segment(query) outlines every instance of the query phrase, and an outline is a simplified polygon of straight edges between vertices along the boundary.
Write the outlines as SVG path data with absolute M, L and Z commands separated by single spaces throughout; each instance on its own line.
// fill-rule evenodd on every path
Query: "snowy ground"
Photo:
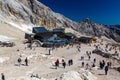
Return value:
M 4 73 L 6 77 L 7 80 L 27 80 L 31 80 L 30 77 L 32 74 L 34 75 L 38 74 L 40 78 L 41 76 L 43 79 L 40 80 L 44 80 L 44 77 L 45 78 L 49 80 L 54 80 L 55 78 L 59 78 L 63 73 L 68 75 L 64 75 L 65 78 L 66 78 L 66 76 L 70 78 L 69 80 L 80 80 L 79 76 L 77 76 L 79 71 L 86 69 L 85 67 L 83 68 L 81 68 L 81 63 L 82 61 L 80 60 L 81 56 L 84 56 L 85 58 L 85 64 L 88 63 L 91 65 L 93 61 L 93 57 L 94 58 L 98 59 L 96 64 L 99 68 L 99 61 L 104 59 L 105 61 L 109 61 L 109 59 L 106 59 L 102 57 L 95 54 L 92 54 L 92 57 L 90 61 L 89 62 L 88 58 L 85 53 L 87 52 L 85 51 L 91 51 L 96 48 L 95 47 L 83 44 L 81 46 L 81 52 L 78 52 L 76 45 L 68 49 L 68 46 L 63 48 L 59 48 L 55 50 L 54 50 L 52 55 L 48 55 L 49 49 L 38 47 L 31 50 L 29 48 L 25 49 L 25 47 L 26 45 L 21 44 L 11 48 L 0 48 L 0 54 L 1 58 L 0 59 L 0 71 Z M 94 75 L 92 76 L 97 78 L 97 80 L 119 80 L 120 73 L 114 70 L 115 69 L 110 69 L 108 75 L 104 75 L 104 70 L 99 70 L 94 68 L 91 70 L 86 70 L 93 74 Z M 60 66 L 57 71 L 53 65 L 57 58 L 58 59 L 59 59 L 61 63 L 62 58 L 63 59 L 65 59 L 66 63 L 69 59 L 73 59 L 74 64 L 72 66 L 68 66 L 64 69 L 60 63 Z M 22 63 L 23 65 L 19 67 L 17 61 L 17 60 L 21 54 L 22 58 Z M 24 66 L 25 63 L 24 60 L 27 56 L 29 60 L 29 66 Z M 114 66 L 120 66 L 120 64 L 117 63 L 117 61 L 115 61 L 113 62 Z M 73 77 L 75 78 L 73 79 L 68 76 L 75 74 L 73 73 L 77 74 Z M 21 51 L 16 51 L 19 49 Z M 79 79 L 74 79 L 77 77 Z M 63 80 L 67 80 L 67 79 L 61 79 Z M 94 79 L 90 79 L 88 80 L 92 80 Z M 100 47 L 104 47 L 104 44 L 103 46 Z M 72 73 L 70 72 L 73 71 Z M 35 80 L 37 79 L 32 79 Z
M 78 80 L 76 79 L 80 80 L 80 79 L 82 75 L 82 78 L 82 79 L 86 77 L 83 77 L 85 75 L 88 74 L 89 74 L 88 76 L 89 80 L 95 79 L 100 80 L 119 80 L 120 76 L 120 73 L 113 69 L 110 69 L 107 76 L 105 75 L 104 74 L 104 70 L 100 70 L 96 68 L 99 67 L 99 61 L 104 59 L 105 61 L 109 61 L 109 59 L 106 59 L 98 55 L 94 54 L 92 54 L 91 59 L 89 62 L 88 58 L 85 53 L 87 52 L 85 51 L 91 51 L 95 49 L 94 45 L 89 46 L 89 45 L 82 44 L 81 47 L 81 52 L 78 52 L 78 50 L 76 47 L 76 45 L 72 47 L 69 47 L 69 50 L 68 47 L 68 46 L 54 50 L 52 55 L 48 55 L 49 49 L 39 47 L 31 49 L 27 48 L 28 49 L 25 49 L 26 45 L 23 44 L 24 38 L 24 32 L 23 32 L 18 29 L 7 24 L 2 24 L 1 22 L 0 27 L 0 35 L 11 37 L 16 39 L 15 40 L 16 46 L 14 47 L 0 47 L 0 73 L 4 73 L 7 80 L 40 80 L 38 79 L 29 77 L 33 74 L 34 75 L 38 74 L 41 79 L 42 80 L 55 80 L 56 78 L 59 80 L 68 80 L 64 78 L 70 78 L 69 80 Z M 69 59 L 73 59 L 73 63 L 75 63 L 71 66 L 68 66 L 64 69 L 60 63 L 60 67 L 56 70 L 54 66 L 53 65 L 57 58 L 58 59 L 59 59 L 61 63 L 62 58 L 63 60 L 64 58 L 67 63 Z M 84 62 L 87 63 L 92 64 L 94 58 L 98 59 L 97 60 L 97 64 L 96 62 L 97 67 L 92 69 L 93 70 L 83 70 L 87 68 L 84 67 L 84 68 L 81 67 L 81 63 L 82 61 L 80 60 L 81 56 L 84 56 L 85 58 Z M 19 67 L 18 64 L 17 60 L 21 54 L 22 58 L 22 63 L 23 65 Z M 25 62 L 24 61 L 27 56 L 29 60 L 29 66 L 24 66 Z M 111 60 L 114 67 L 115 66 L 120 66 L 117 61 Z M 101 46 L 101 50 L 102 48 L 104 52 L 105 50 L 105 45 L 108 41 L 104 41 L 103 43 L 104 45 Z M 110 53 L 114 53 L 113 49 Z M 61 76 L 64 79 L 60 79 Z M 21 51 L 16 51 L 19 49 Z M 117 49 L 119 53 L 120 53 L 120 51 Z M 75 33 L 74 30 L 73 33 Z M 83 73 L 85 74 L 83 75 L 82 74 Z M 92 78 L 92 79 L 90 78 L 91 76 Z M 70 29 L 69 31 L 71 31 Z M 98 42 L 97 44 L 99 44 Z M 81 72 L 82 70 L 83 72 Z M 72 76 L 73 75 L 75 76 Z
M 0 41 L 3 42 L 8 42 L 12 40 L 15 40 L 15 38 L 11 38 L 6 36 L 0 35 Z

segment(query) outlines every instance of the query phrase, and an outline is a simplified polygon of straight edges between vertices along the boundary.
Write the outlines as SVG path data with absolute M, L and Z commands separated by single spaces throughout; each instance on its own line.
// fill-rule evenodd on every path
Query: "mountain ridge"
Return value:
M 72 27 L 77 26 L 77 23 L 72 21 L 72 20 L 69 19 L 58 13 L 54 13 L 51 9 L 47 7 L 38 1 L 36 0 L 25 0 L 27 1 L 21 0 L 6 0 L 4 1 L 0 0 L 0 6 L 1 12 L 0 12 L 2 16 L 0 17 L 3 17 L 5 20 L 2 21 L 6 21 L 5 16 L 6 17 L 9 18 L 7 17 L 12 18 L 9 20 L 11 21 L 11 19 L 12 19 L 13 22 L 16 23 L 14 22 L 19 22 L 23 24 L 23 23 L 25 24 L 29 24 L 27 23 L 31 24 L 30 26 L 36 25 L 37 26 L 46 26 L 47 28 L 56 27 L 56 26 L 61 27 L 70 27 L 74 28 Z M 9 21 L 7 20 L 8 21 L 7 24 Z
M 105 27 L 107 27 L 111 30 L 119 35 L 120 35 L 120 25 L 119 24 L 117 25 L 105 25 Z
M 115 41 L 120 42 L 120 38 L 118 33 L 114 32 L 113 29 L 111 29 L 102 24 L 95 23 L 93 22 L 88 18 L 87 18 L 83 20 L 79 23 L 79 26 L 78 31 L 84 34 L 85 32 L 86 35 L 95 37 L 95 36 L 99 37 L 104 36 L 110 39 L 114 39 Z
M 79 23 L 76 22 L 71 20 L 68 18 L 58 13 L 53 12 L 50 8 L 46 6 L 37 0 L 4 0 L 0 0 L 0 21 L 1 21 L 8 24 L 18 28 L 25 32 L 30 32 L 32 31 L 32 27 L 40 26 L 44 26 L 49 29 L 52 29 L 57 27 L 72 28 L 74 30 L 79 32 L 80 33 L 90 36 L 96 36 L 98 37 L 105 36 L 110 39 L 112 38 L 113 39 L 118 42 L 120 42 L 120 39 L 116 37 L 118 37 L 118 33 L 117 33 L 113 31 L 109 28 L 104 25 L 92 22 L 89 18 L 84 19 L 84 20 Z

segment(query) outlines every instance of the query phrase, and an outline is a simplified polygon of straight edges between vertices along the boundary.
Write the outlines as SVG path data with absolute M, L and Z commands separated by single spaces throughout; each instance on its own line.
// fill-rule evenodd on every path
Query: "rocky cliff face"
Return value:
M 88 19 L 86 19 L 82 21 L 79 23 L 77 23 L 69 19 L 58 13 L 53 12 L 52 10 L 43 4 L 36 0 L 0 0 L 0 22 L 6 23 L 18 28 L 22 30 L 23 31 L 27 32 L 31 32 L 32 28 L 33 27 L 40 26 L 44 26 L 49 29 L 52 29 L 56 27 L 68 27 L 73 29 L 83 34 L 93 36 L 102 37 L 100 36 L 105 36 L 109 38 L 111 38 L 117 41 L 120 41 L 120 40 L 114 31 L 112 31 L 108 28 L 107 28 L 103 25 L 97 24 L 92 22 Z
M 88 18 L 85 19 L 79 23 L 79 26 L 77 30 L 80 32 L 89 36 L 94 36 L 92 37 L 96 36 L 99 37 L 104 36 L 110 39 L 112 39 L 118 42 L 120 42 L 120 38 L 119 35 L 105 26 L 101 24 L 94 23 Z
M 102 27 L 104 26 L 96 23 L 93 23 L 90 19 L 86 18 L 88 19 L 85 19 L 79 23 L 79 31 L 83 33 L 86 33 L 87 35 L 100 36 L 98 37 L 109 34 L 110 32 L 110 30 L 108 28 L 104 27 Z
M 76 25 L 77 27 L 77 23 L 72 21 L 72 20 L 69 19 L 58 13 L 53 12 L 52 10 L 36 0 L 0 0 L 0 17 L 1 21 L 17 26 L 16 25 L 24 24 L 21 29 L 24 30 L 25 30 L 24 28 L 28 26 L 33 26 L 33 25 L 40 26 L 44 26 L 48 28 L 61 27 L 70 27 L 75 28 Z M 27 29 L 29 30 L 30 27 Z M 25 27 L 23 26 L 26 25 Z

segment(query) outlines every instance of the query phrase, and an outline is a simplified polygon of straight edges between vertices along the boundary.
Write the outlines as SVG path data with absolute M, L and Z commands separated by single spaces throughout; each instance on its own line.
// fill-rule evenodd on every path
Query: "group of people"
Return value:
M 109 67 L 111 66 L 111 62 L 107 62 L 107 65 L 106 62 L 103 60 L 99 62 L 100 69 L 103 70 L 104 68 L 105 74 L 106 76 L 108 73 Z M 90 66 L 90 64 L 88 63 L 85 64 L 84 61 L 84 56 L 81 56 L 81 60 L 83 60 L 82 63 L 82 67 L 86 67 L 87 70 L 89 67 L 94 67 L 97 65 L 95 65 L 96 61 L 96 58 L 93 59 L 93 64 Z M 55 66 L 56 70 L 60 65 L 60 64 L 62 64 L 63 68 L 66 68 L 66 64 L 67 65 L 65 60 L 63 59 L 62 58 L 61 63 L 60 62 L 58 58 L 55 62 Z M 108 49 L 109 48 L 109 50 L 109 51 L 114 50 L 116 50 L 116 47 L 110 47 L 110 48 L 108 46 L 110 45 L 106 45 L 105 49 L 106 47 L 106 52 Z M 87 51 L 86 50 L 86 54 L 88 58 L 88 60 L 91 60 L 91 57 L 92 53 Z M 73 61 L 74 60 L 70 59 L 68 61 L 68 66 L 69 66 L 73 65 Z M 20 58 L 19 56 L 18 61 L 19 66 L 20 66 L 22 61 L 21 56 Z M 24 61 L 26 66 L 28 66 L 28 61 L 27 56 Z M 51 55 L 53 50 L 51 47 L 49 50 L 49 55 Z M 80 44 L 77 48 L 80 53 L 81 51 L 81 47 Z M 2 75 L 1 79 L 4 80 L 5 80 L 5 77 L 3 73 L 0 75 Z M 100 45 L 97 45 L 96 48 L 99 49 L 100 49 Z M 33 77 L 34 77 L 34 75 L 30 76 Z M 35 77 L 38 76 L 37 74 Z M 117 51 L 114 52 L 117 53 Z M 101 43 L 101 45 L 102 45 L 102 44 Z M 73 45 L 72 46 L 73 48 Z M 18 51 L 19 51 L 19 50 L 18 49 Z
M 86 55 L 87 55 L 89 61 L 91 58 L 91 54 L 93 53 L 86 51 Z
M 107 62 L 107 63 L 103 60 L 99 62 L 100 68 L 100 69 L 104 69 L 105 71 L 105 75 L 107 75 L 108 71 L 112 64 L 111 62 Z
M 119 57 L 120 47 L 118 47 L 115 45 L 109 43 L 105 44 L 104 44 L 101 42 L 100 44 L 94 45 L 96 48 L 97 49 L 107 52 L 107 53 L 113 51 L 114 52 L 113 55 Z M 105 48 L 102 47 L 105 46 Z
M 103 60 L 99 62 L 100 69 L 103 69 L 105 66 L 105 61 Z
M 85 67 L 87 69 L 85 70 L 90 69 L 91 69 L 91 68 L 96 66 L 95 63 L 96 62 L 96 58 L 94 58 L 93 63 L 90 67 L 90 64 L 88 63 L 85 64 L 83 60 L 82 62 L 81 65 L 82 63 L 82 68 Z
M 69 66 L 73 65 L 73 60 L 71 58 L 69 61 L 68 59 L 68 64 Z
M 101 42 L 99 43 L 101 44 L 95 45 L 96 49 L 98 49 L 102 51 L 105 51 L 107 53 L 111 52 L 110 53 L 112 52 L 112 56 L 114 56 L 114 58 L 120 59 L 119 55 L 120 53 L 120 47 L 116 46 L 117 45 L 111 44 L 109 43 L 105 44 Z M 99 62 L 100 69 L 104 69 L 106 76 L 108 72 L 108 71 L 112 64 L 111 61 L 107 62 L 106 62 L 103 60 Z M 103 46 L 104 46 L 104 47 L 103 48 Z
M 20 67 L 22 60 L 20 56 L 18 59 L 18 63 L 19 67 Z M 27 56 L 24 61 L 26 66 L 28 66 L 28 61 Z
M 21 57 L 22 57 L 21 53 L 20 56 L 17 61 L 18 61 L 18 66 L 20 67 L 22 61 Z M 26 66 L 28 66 L 28 58 L 26 57 L 24 61 Z M 17 53 L 18 52 L 21 50 L 17 49 Z M 26 50 L 26 47 L 25 48 Z
M 65 67 L 66 69 L 66 65 L 67 65 L 65 60 L 63 58 L 61 62 L 61 63 L 64 69 Z M 60 62 L 58 58 L 55 62 L 55 66 L 57 70 L 57 67 L 59 67 Z M 69 66 L 73 65 L 73 60 L 71 59 L 68 60 L 68 64 Z
M 106 76 L 108 73 L 108 71 L 112 64 L 109 60 L 109 62 L 106 62 L 103 60 L 99 62 L 99 66 L 102 71 L 104 68 L 105 74 Z M 85 64 L 84 60 L 84 56 L 81 56 L 81 62 L 82 60 L 81 64 L 83 68 L 85 67 L 87 69 L 91 69 L 91 68 L 96 66 L 96 58 L 93 59 L 92 64 L 91 66 L 89 63 L 87 63 Z M 89 60 L 90 60 L 89 56 L 93 55 L 89 52 L 87 51 L 86 50 L 86 54 Z

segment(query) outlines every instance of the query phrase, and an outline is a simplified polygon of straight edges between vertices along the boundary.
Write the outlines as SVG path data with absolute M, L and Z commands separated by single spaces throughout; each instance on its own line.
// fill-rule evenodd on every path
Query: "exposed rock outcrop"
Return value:
M 61 27 L 71 27 L 73 28 L 78 25 L 77 23 L 69 19 L 58 13 L 53 12 L 52 10 L 38 1 L 36 0 L 0 0 L 0 19 L 5 22 L 13 25 L 17 24 L 18 25 L 22 24 L 29 25 L 32 27 L 34 26 L 32 25 L 40 26 L 44 26 L 48 28 Z M 26 25 L 25 27 L 27 27 Z M 24 29 L 24 26 L 23 27 Z
M 95 36 L 99 37 L 104 36 L 110 39 L 112 39 L 118 42 L 120 42 L 120 37 L 118 37 L 118 34 L 117 34 L 109 29 L 110 28 L 105 27 L 104 25 L 92 22 L 89 18 L 87 18 L 85 19 L 79 23 L 79 26 L 77 30 L 83 34 L 87 34 L 86 35 L 95 37 Z
M 83 34 L 91 36 L 96 36 L 98 37 L 105 36 L 110 39 L 112 39 L 118 42 L 120 42 L 120 36 L 118 36 L 116 32 L 112 31 L 108 28 L 103 25 L 95 23 L 94 23 L 88 19 L 88 18 L 84 20 L 79 23 L 73 21 L 58 13 L 53 12 L 50 8 L 46 6 L 37 0 L 0 0 L 0 22 L 6 23 L 18 28 L 22 30 L 23 31 L 27 32 L 31 32 L 32 31 L 32 27 L 37 26 L 44 26 L 49 29 L 54 29 L 52 28 L 59 27 L 72 28 L 72 29 L 77 31 Z

